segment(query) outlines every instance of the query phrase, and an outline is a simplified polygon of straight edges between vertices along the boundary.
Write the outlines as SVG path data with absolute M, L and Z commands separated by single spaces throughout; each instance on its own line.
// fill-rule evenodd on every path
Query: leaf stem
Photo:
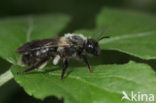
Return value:
M 13 76 L 10 70 L 11 69 L 8 70 L 4 73 L 1 75 L 0 76 L 0 86 L 1 86 L 13 78 Z

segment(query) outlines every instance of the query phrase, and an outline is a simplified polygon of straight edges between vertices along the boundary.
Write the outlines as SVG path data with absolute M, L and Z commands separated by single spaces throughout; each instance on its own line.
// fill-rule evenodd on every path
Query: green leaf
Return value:
M 137 64 L 133 62 L 129 62 L 131 63 L 120 65 L 103 65 L 103 63 L 100 65 L 96 65 L 92 66 L 93 70 L 93 74 L 89 72 L 86 66 L 82 65 L 77 66 L 71 65 L 68 70 L 63 81 L 60 81 L 61 67 L 57 66 L 47 66 L 41 71 L 33 71 L 27 74 L 21 75 L 17 75 L 16 72 L 23 71 L 27 67 L 22 67 L 15 65 L 12 66 L 11 69 L 15 79 L 25 90 L 28 94 L 40 99 L 43 99 L 49 96 L 56 96 L 59 98 L 64 98 L 65 103 L 121 103 L 122 91 L 125 91 L 129 94 L 131 91 L 145 93 L 151 93 L 156 95 L 156 90 L 155 86 L 156 84 L 155 73 L 148 65 L 144 64 Z M 103 10 L 97 18 L 97 27 L 93 30 L 80 31 L 88 36 L 96 37 L 96 33 L 103 30 L 107 26 L 111 27 L 106 35 L 112 35 L 112 39 L 104 40 L 100 41 L 100 45 L 102 49 L 113 49 L 125 52 L 139 57 L 146 58 L 151 58 L 155 57 L 153 44 L 156 42 L 154 41 L 155 35 L 155 29 L 156 23 L 155 19 L 150 16 L 145 15 L 136 13 L 117 10 L 111 10 L 107 9 Z M 64 16 L 52 16 L 47 18 L 47 16 L 40 16 L 38 17 L 31 17 L 23 19 L 24 18 L 7 19 L 0 22 L 0 30 L 5 36 L 1 35 L 3 43 L 7 46 L 6 50 L 4 46 L 0 42 L 0 47 L 4 49 L 0 52 L 0 56 L 12 62 L 16 62 L 17 55 L 14 54 L 14 50 L 25 42 L 30 40 L 50 37 L 56 35 L 62 29 L 69 19 L 67 18 L 64 19 Z M 51 25 L 54 25 L 52 30 Z M 101 61 L 106 58 L 102 58 Z M 128 102 L 127 100 L 122 102 Z M 92 58 L 95 60 L 97 58 Z M 5 37 L 8 35 L 8 38 Z
M 0 46 L 1 50 L 0 51 L 0 56 L 11 63 L 16 64 L 16 60 L 18 59 L 18 55 L 15 52 L 18 47 L 22 45 L 27 41 L 30 41 L 36 39 L 40 39 L 52 37 L 56 35 L 63 30 L 69 21 L 69 17 L 66 15 L 62 15 L 56 14 L 58 15 L 48 15 L 30 16 L 19 17 L 9 18 L 5 18 L 0 20 Z
M 142 64 L 137 64 L 133 62 L 128 63 L 130 64 L 118 65 L 105 65 L 93 66 L 93 73 L 90 73 L 86 67 L 86 66 L 79 67 L 75 68 L 70 67 L 63 81 L 60 80 L 61 68 L 59 67 L 50 66 L 45 68 L 43 72 L 33 72 L 23 75 L 16 75 L 16 71 L 21 71 L 25 69 L 18 66 L 12 66 L 11 70 L 12 70 L 14 76 L 16 81 L 22 86 L 29 95 L 33 95 L 34 97 L 42 99 L 48 96 L 54 95 L 60 98 L 64 96 L 64 99 L 65 103 L 94 103 L 92 102 L 101 103 L 120 103 L 121 101 L 120 102 L 122 95 L 122 91 L 126 91 L 128 93 L 132 92 L 130 91 L 145 93 L 151 93 L 156 94 L 156 90 L 155 86 L 156 84 L 155 73 L 148 65 Z
M 94 30 L 83 30 L 77 31 L 77 32 L 85 34 L 87 36 L 91 36 L 95 38 L 97 38 L 98 35 L 97 34 L 107 27 L 109 27 L 109 30 L 104 33 L 104 35 L 108 35 L 112 37 L 109 39 L 104 39 L 100 41 L 101 48 L 104 49 L 109 49 L 116 50 L 120 51 L 125 52 L 134 56 L 135 56 L 146 59 L 156 58 L 156 52 L 155 54 L 156 49 L 156 45 L 155 47 L 156 41 L 156 18 L 152 16 L 136 12 L 127 11 L 123 10 L 111 9 L 103 9 L 97 17 L 96 22 L 96 26 Z

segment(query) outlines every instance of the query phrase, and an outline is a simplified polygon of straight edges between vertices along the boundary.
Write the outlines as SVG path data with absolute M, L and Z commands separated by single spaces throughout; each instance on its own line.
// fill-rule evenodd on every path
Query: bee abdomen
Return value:
M 21 57 L 23 58 L 21 59 L 23 64 L 29 66 L 33 65 L 36 60 L 34 59 L 37 57 L 35 57 L 30 54 L 25 54 Z

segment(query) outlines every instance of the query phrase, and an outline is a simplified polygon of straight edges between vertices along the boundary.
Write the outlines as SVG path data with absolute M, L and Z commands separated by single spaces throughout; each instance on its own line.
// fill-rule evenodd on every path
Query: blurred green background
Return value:
M 101 8 L 106 7 L 115 8 L 128 9 L 147 13 L 151 15 L 155 15 L 156 11 L 156 0 L 1 0 L 0 3 L 0 18 L 4 18 L 10 16 L 15 16 L 24 15 L 54 13 L 62 13 L 70 15 L 72 18 L 71 22 L 68 25 L 60 34 L 63 33 L 68 32 L 72 32 L 79 29 L 90 29 L 94 28 L 95 24 L 95 19 L 96 15 L 100 12 Z M 55 97 L 49 97 L 42 101 L 34 98 L 27 95 L 21 87 L 20 88 L 18 84 L 16 84 L 14 80 L 11 80 L 0 88 L 0 103 L 8 103 L 12 102 L 17 103 L 54 103 L 54 102 L 58 103 L 62 103 L 64 99 L 60 100 L 59 100 Z M 9 63 L 1 59 L 0 60 L 0 74 L 4 73 L 6 71 L 5 70 L 9 69 L 10 65 Z M 2 67 L 1 63 L 2 64 L 7 64 L 7 66 L 6 67 Z

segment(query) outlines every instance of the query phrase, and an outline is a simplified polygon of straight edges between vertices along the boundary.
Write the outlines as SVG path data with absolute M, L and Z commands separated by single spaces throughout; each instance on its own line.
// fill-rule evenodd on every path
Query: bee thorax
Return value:
M 63 40 L 71 42 L 73 44 L 75 44 L 81 46 L 83 45 L 83 43 L 88 39 L 85 37 L 81 34 L 76 34 L 66 33 L 68 34 L 64 34 L 66 35 L 62 37 L 61 40 Z

